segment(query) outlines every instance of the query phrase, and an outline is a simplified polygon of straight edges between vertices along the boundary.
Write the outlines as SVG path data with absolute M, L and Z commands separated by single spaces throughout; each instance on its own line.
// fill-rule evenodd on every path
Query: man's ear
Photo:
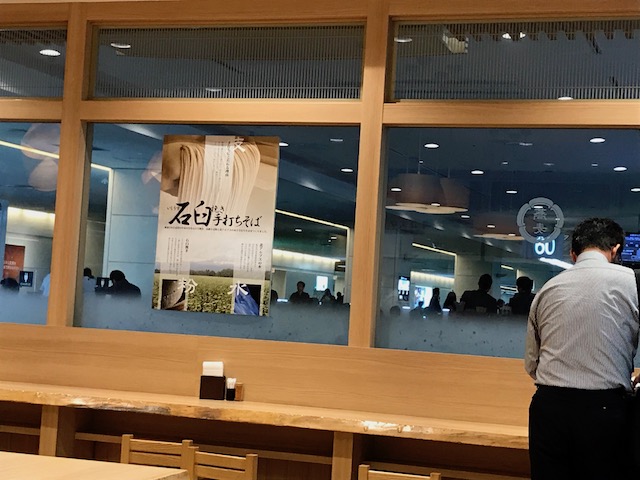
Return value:
M 577 259 L 577 256 L 573 250 L 570 250 L 570 256 L 573 262 L 575 263 Z

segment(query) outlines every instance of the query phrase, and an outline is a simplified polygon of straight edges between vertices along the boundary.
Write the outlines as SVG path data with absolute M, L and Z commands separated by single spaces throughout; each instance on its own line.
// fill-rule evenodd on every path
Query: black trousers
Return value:
M 554 387 L 539 386 L 532 399 L 529 412 L 529 448 L 532 480 L 601 480 L 627 480 L 632 478 L 631 467 L 632 450 L 631 443 L 631 417 L 630 402 L 623 389 L 593 391 Z

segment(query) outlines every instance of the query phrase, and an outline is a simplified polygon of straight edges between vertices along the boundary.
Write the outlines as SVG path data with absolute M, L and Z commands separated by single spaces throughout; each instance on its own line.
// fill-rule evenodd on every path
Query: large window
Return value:
M 257 126 L 167 125 L 125 125 L 95 124 L 93 128 L 92 164 L 84 267 L 90 268 L 94 278 L 87 282 L 83 297 L 83 308 L 76 313 L 76 326 L 137 330 L 339 344 L 346 344 L 348 334 L 350 275 L 349 253 L 354 221 L 359 130 L 354 127 L 279 127 Z M 277 137 L 275 149 L 279 154 L 276 203 L 273 250 L 264 253 L 271 258 L 272 268 L 267 277 L 272 291 L 268 316 L 260 316 L 152 309 L 158 302 L 156 255 L 163 141 L 166 134 L 175 135 Z M 109 294 L 95 288 L 98 281 L 110 276 L 115 269 L 123 272 L 127 280 L 140 288 L 142 296 L 131 299 Z M 304 282 L 310 300 L 301 305 L 288 301 L 300 281 Z M 219 291 L 219 301 L 228 302 L 230 288 Z M 329 290 L 335 300 L 325 295 L 325 290 Z
M 208 98 L 302 98 L 347 99 L 359 98 L 362 73 L 363 43 L 364 26 L 334 25 L 328 26 L 166 28 L 162 29 L 103 29 L 99 30 L 97 73 L 94 93 L 95 97 Z
M 579 21 L 484 23 L 449 23 L 427 24 L 405 23 L 397 25 L 394 44 L 395 60 L 395 82 L 392 96 L 398 99 L 640 99 L 640 20 L 620 20 L 616 21 Z
M 1 322 L 45 324 L 46 320 L 47 304 L 49 292 L 49 280 L 58 166 L 59 124 L 0 123 L 0 255 L 4 260 L 3 265 L 2 284 L 0 288 Z
M 523 354 L 527 310 L 513 297 L 531 282 L 534 294 L 552 277 L 571 266 L 569 235 L 577 223 L 584 218 L 602 216 L 613 218 L 628 232 L 640 232 L 640 170 L 638 166 L 640 136 L 637 130 L 394 128 L 388 131 L 388 157 L 386 213 L 380 288 L 382 314 L 378 320 L 376 345 L 382 347 L 520 358 Z M 477 293 L 482 275 L 489 280 L 488 293 L 493 300 Z M 521 277 L 531 279 L 522 284 Z
M 66 30 L 45 30 L 3 29 L 0 33 L 0 97 L 62 97 L 66 43 Z

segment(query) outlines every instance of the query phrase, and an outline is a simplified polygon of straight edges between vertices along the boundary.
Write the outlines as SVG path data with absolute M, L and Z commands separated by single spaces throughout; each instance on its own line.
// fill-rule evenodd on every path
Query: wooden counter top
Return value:
M 239 402 L 204 400 L 192 397 L 47 385 L 9 382 L 0 382 L 0 401 L 7 401 L 43 405 L 145 413 L 190 418 L 303 428 L 328 431 L 439 441 L 520 449 L 528 449 L 528 436 L 526 427 L 493 424 L 367 412 L 251 402 Z

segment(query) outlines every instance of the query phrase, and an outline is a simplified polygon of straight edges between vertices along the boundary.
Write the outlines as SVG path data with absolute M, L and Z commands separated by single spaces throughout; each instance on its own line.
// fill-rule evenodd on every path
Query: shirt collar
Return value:
M 599 261 L 605 263 L 609 263 L 609 262 L 604 254 L 596 250 L 589 250 L 584 252 L 583 252 L 577 257 L 576 264 L 582 261 L 587 260 L 594 260 Z

